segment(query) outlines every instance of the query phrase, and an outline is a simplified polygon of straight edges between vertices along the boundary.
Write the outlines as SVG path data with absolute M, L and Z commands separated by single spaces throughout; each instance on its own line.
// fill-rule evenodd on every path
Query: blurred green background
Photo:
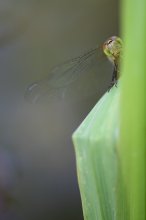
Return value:
M 118 35 L 118 24 L 119 20 L 118 1 L 114 0 L 47 0 L 49 1 L 27 0 L 1 0 L 0 3 L 0 106 L 0 156 L 1 160 L 0 177 L 0 219 L 23 220 L 43 219 L 42 220 L 70 219 L 82 220 L 82 212 L 79 192 L 77 182 L 74 151 L 71 139 L 72 133 L 82 121 L 101 96 L 106 91 L 112 72 L 112 66 L 107 62 L 102 62 L 94 68 L 93 73 L 80 78 L 78 82 L 74 84 L 68 94 L 67 98 L 58 100 L 47 105 L 35 106 L 24 101 L 24 94 L 28 86 L 33 82 L 44 79 L 49 74 L 49 70 L 54 66 L 64 61 L 75 57 L 83 53 L 89 49 L 101 44 L 109 37 L 113 35 Z

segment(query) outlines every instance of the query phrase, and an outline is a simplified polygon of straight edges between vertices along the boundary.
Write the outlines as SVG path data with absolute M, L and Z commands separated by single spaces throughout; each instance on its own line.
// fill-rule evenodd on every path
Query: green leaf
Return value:
M 119 88 L 114 87 L 108 92 L 104 95 L 73 135 L 73 140 L 75 147 L 77 166 L 78 179 L 79 183 L 83 207 L 84 216 L 85 220 L 114 220 L 117 214 L 116 210 L 117 192 L 118 184 L 117 186 L 118 174 L 117 176 L 118 168 L 118 149 L 119 127 L 119 100 L 120 96 L 119 92 Z

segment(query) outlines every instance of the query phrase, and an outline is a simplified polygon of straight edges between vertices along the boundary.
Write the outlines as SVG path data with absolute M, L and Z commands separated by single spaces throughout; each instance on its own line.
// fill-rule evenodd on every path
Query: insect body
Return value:
M 113 36 L 107 40 L 103 45 L 103 50 L 107 57 L 114 66 L 114 69 L 111 83 L 110 88 L 117 83 L 117 81 L 119 77 L 119 68 L 120 58 L 122 50 L 122 41 L 119 37 Z
M 36 82 L 29 86 L 26 92 L 25 97 L 30 101 L 34 103 L 38 102 L 43 96 L 52 97 L 53 97 L 55 93 L 64 93 L 70 85 L 76 81 L 82 73 L 84 73 L 87 69 L 91 67 L 100 59 L 99 55 L 100 53 L 99 52 L 101 47 L 95 47 L 95 48 L 78 57 L 65 62 L 57 66 L 50 71 L 49 74 L 48 78 L 41 80 L 43 81 Z M 115 36 L 114 36 L 108 39 L 103 45 L 103 51 L 109 60 L 110 60 L 114 67 L 114 69 L 111 83 L 109 88 L 116 84 L 119 77 L 119 64 L 122 47 L 122 42 L 120 38 Z M 63 94 L 62 97 L 64 96 Z

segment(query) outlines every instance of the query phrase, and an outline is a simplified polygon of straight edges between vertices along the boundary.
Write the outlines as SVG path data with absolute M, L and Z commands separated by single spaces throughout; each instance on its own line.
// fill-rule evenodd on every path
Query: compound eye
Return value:
M 110 40 L 112 39 L 108 40 L 107 45 L 111 44 L 112 40 Z

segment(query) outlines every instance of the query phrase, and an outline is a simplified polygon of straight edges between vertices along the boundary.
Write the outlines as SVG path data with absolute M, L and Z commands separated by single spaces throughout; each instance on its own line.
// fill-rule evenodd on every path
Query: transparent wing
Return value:
M 72 84 L 79 78 L 82 73 L 85 73 L 85 69 L 87 72 L 87 69 L 91 67 L 99 60 L 99 56 L 103 56 L 102 55 L 98 47 L 95 47 L 95 48 L 78 57 L 71 60 L 69 60 L 59 65 L 54 68 L 49 72 L 49 76 L 41 81 L 33 83 L 33 84 L 28 87 L 25 96 L 29 101 L 35 103 L 39 101 L 43 96 L 52 97 L 57 94 L 60 94 L 60 97 L 64 97 L 65 92 L 67 92 L 67 87 L 69 87 L 71 83 Z

